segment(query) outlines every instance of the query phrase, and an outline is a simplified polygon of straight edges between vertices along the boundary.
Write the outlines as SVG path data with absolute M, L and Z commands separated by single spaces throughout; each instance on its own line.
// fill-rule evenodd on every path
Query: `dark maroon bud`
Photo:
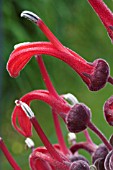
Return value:
M 105 159 L 108 153 L 108 151 L 107 147 L 103 144 L 101 144 L 96 150 L 93 154 L 92 157 L 92 161 L 94 164 L 96 160 L 101 159 Z
M 105 170 L 104 165 L 104 159 L 100 158 L 96 160 L 94 164 L 96 166 L 97 170 Z
M 113 135 L 111 135 L 109 141 L 112 146 L 113 146 Z
M 74 162 L 71 164 L 71 165 L 69 170 L 90 170 L 89 166 L 85 161 L 79 160 Z
M 67 126 L 70 132 L 77 133 L 82 131 L 86 129 L 87 128 L 87 124 L 89 123 L 91 115 L 91 111 L 90 110 L 87 106 L 82 103 L 77 103 L 79 104 L 76 104 L 72 107 L 67 116 L 66 121 Z
M 110 126 L 113 126 L 113 96 L 112 96 L 105 102 L 104 107 L 104 113 L 106 120 Z
M 111 151 L 110 151 L 106 157 L 105 162 L 104 160 L 104 164 L 105 170 L 113 170 L 113 169 L 110 168 L 113 167 L 113 162 L 110 161 L 113 160 L 113 150 Z
M 76 155 L 72 155 L 70 158 L 71 163 L 72 162 L 80 160 L 85 161 L 88 165 L 89 163 L 89 162 L 85 157 L 81 155 L 77 155 L 76 157 Z
M 110 158 L 109 164 L 110 170 L 113 170 L 113 153 Z
M 95 68 L 93 73 L 89 75 L 90 82 L 88 86 L 90 90 L 95 91 L 99 90 L 99 89 L 103 88 L 108 80 L 109 74 L 109 66 L 105 60 L 101 59 L 98 59 L 96 60 L 92 63 Z

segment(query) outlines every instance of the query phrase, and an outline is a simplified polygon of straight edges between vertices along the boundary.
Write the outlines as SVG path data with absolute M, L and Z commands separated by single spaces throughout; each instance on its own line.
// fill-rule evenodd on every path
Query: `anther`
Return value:
M 19 105 L 29 118 L 33 118 L 34 116 L 34 114 L 30 107 L 25 103 L 21 101 L 17 100 L 15 102 L 18 107 Z
M 27 18 L 29 20 L 35 23 L 38 23 L 36 22 L 40 19 L 35 13 L 28 11 L 24 11 L 21 13 L 21 17 Z

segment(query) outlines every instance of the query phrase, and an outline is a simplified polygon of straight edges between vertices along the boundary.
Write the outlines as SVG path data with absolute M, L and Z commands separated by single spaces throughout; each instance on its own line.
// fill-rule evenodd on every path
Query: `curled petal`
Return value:
M 15 108 L 12 115 L 12 123 L 15 129 L 24 136 L 27 137 L 33 136 L 32 135 L 32 127 L 30 122 L 29 119 L 21 108 L 17 106 L 16 108 L 15 106 Z M 17 119 L 18 121 L 18 126 L 17 123 Z

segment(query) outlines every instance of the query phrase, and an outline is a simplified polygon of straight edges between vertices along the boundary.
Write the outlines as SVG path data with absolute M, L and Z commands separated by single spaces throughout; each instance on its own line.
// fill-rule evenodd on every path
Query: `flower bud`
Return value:
M 92 157 L 92 161 L 94 164 L 96 160 L 102 158 L 100 159 L 105 159 L 106 155 L 108 154 L 108 150 L 106 146 L 103 144 L 101 144 L 96 150 L 93 154 Z
M 70 157 L 70 161 L 73 162 L 80 160 L 84 161 L 88 164 L 90 163 L 88 161 L 84 156 L 80 155 L 76 155 L 78 156 L 74 155 Z
M 104 159 L 100 158 L 96 160 L 94 164 L 97 169 L 98 170 L 105 170 L 104 165 Z
M 90 170 L 89 166 L 85 161 L 79 160 L 74 162 L 71 164 L 71 165 L 69 170 Z
M 113 149 L 111 152 L 110 151 L 106 157 L 104 164 L 106 170 L 112 170 L 111 166 L 112 168 L 113 166 L 113 161 L 112 163 L 113 157 Z
M 92 156 L 92 161 L 96 167 L 97 169 L 98 170 L 104 170 L 104 163 L 107 153 L 108 155 L 108 150 L 106 146 L 103 144 L 101 144 L 96 150 Z
M 91 83 L 89 85 L 89 89 L 93 91 L 96 91 L 100 89 L 105 86 L 106 83 L 108 79 L 109 73 L 109 67 L 106 61 L 101 59 L 98 59 L 94 61 L 93 64 L 95 67 L 94 72 L 90 75 L 90 79 Z
M 67 116 L 66 121 L 67 126 L 70 132 L 77 133 L 82 131 L 86 129 L 87 128 L 87 124 L 89 123 L 91 115 L 91 111 L 90 110 L 87 106 L 82 103 L 78 103 L 80 104 L 76 104 L 72 107 Z
M 110 126 L 113 126 L 113 96 L 112 96 L 105 102 L 104 107 L 104 113 L 106 120 Z

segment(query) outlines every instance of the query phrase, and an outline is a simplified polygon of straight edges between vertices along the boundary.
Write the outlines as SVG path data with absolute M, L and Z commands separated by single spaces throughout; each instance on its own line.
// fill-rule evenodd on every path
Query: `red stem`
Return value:
M 63 52 L 65 52 L 70 54 L 70 53 L 62 44 L 54 35 L 46 25 L 41 19 L 38 19 L 37 24 L 38 26 L 50 41 L 56 48 L 57 49 Z
M 54 148 L 50 142 L 47 138 L 39 124 L 36 118 L 37 117 L 34 117 L 30 118 L 30 120 L 34 127 L 37 133 L 42 141 L 44 145 L 47 149 L 51 156 L 55 159 L 61 162 L 63 161 L 63 159 L 59 154 Z
M 14 170 L 21 170 L 21 169 L 13 158 L 9 151 L 8 150 L 1 137 L 0 139 L 0 148 L 4 154 L 10 164 Z
M 112 150 L 113 148 L 106 138 L 98 128 L 91 122 L 90 123 L 89 121 L 88 126 L 91 130 L 95 132 L 95 133 L 103 142 L 109 150 Z
M 36 58 L 37 61 L 42 75 L 43 79 L 48 90 L 53 96 L 59 99 L 59 97 L 50 79 L 47 71 L 44 63 L 41 56 L 39 55 L 37 55 Z
M 50 79 L 47 71 L 41 56 L 37 55 L 36 58 L 37 61 L 39 65 L 42 76 L 46 86 L 49 92 L 55 97 L 61 100 L 61 99 L 57 93 Z M 59 143 L 62 150 L 64 154 L 68 154 L 69 153 L 64 141 L 64 140 L 61 129 L 58 117 L 58 114 L 54 112 L 56 111 L 53 109 L 52 110 L 53 118 L 56 132 Z
M 108 82 L 113 85 L 113 78 L 112 77 L 108 77 Z
M 103 1 L 104 0 L 88 0 L 88 1 L 92 7 L 98 15 L 106 27 L 106 23 L 109 22 L 109 27 L 111 22 L 110 23 L 111 19 L 112 21 L 113 15 L 111 11 Z
M 53 118 L 56 132 L 58 140 L 59 143 L 62 151 L 65 155 L 69 154 L 69 152 L 66 146 L 63 136 L 60 125 L 59 121 L 58 116 L 54 109 L 52 109 Z
M 80 149 L 83 149 L 90 153 L 91 154 L 96 150 L 96 146 L 93 145 L 88 143 L 89 142 L 81 142 L 74 144 L 70 149 L 73 154 L 76 154 L 74 153 Z
M 93 144 L 94 144 L 89 134 L 87 128 L 85 131 L 84 129 L 84 134 L 88 143 Z

